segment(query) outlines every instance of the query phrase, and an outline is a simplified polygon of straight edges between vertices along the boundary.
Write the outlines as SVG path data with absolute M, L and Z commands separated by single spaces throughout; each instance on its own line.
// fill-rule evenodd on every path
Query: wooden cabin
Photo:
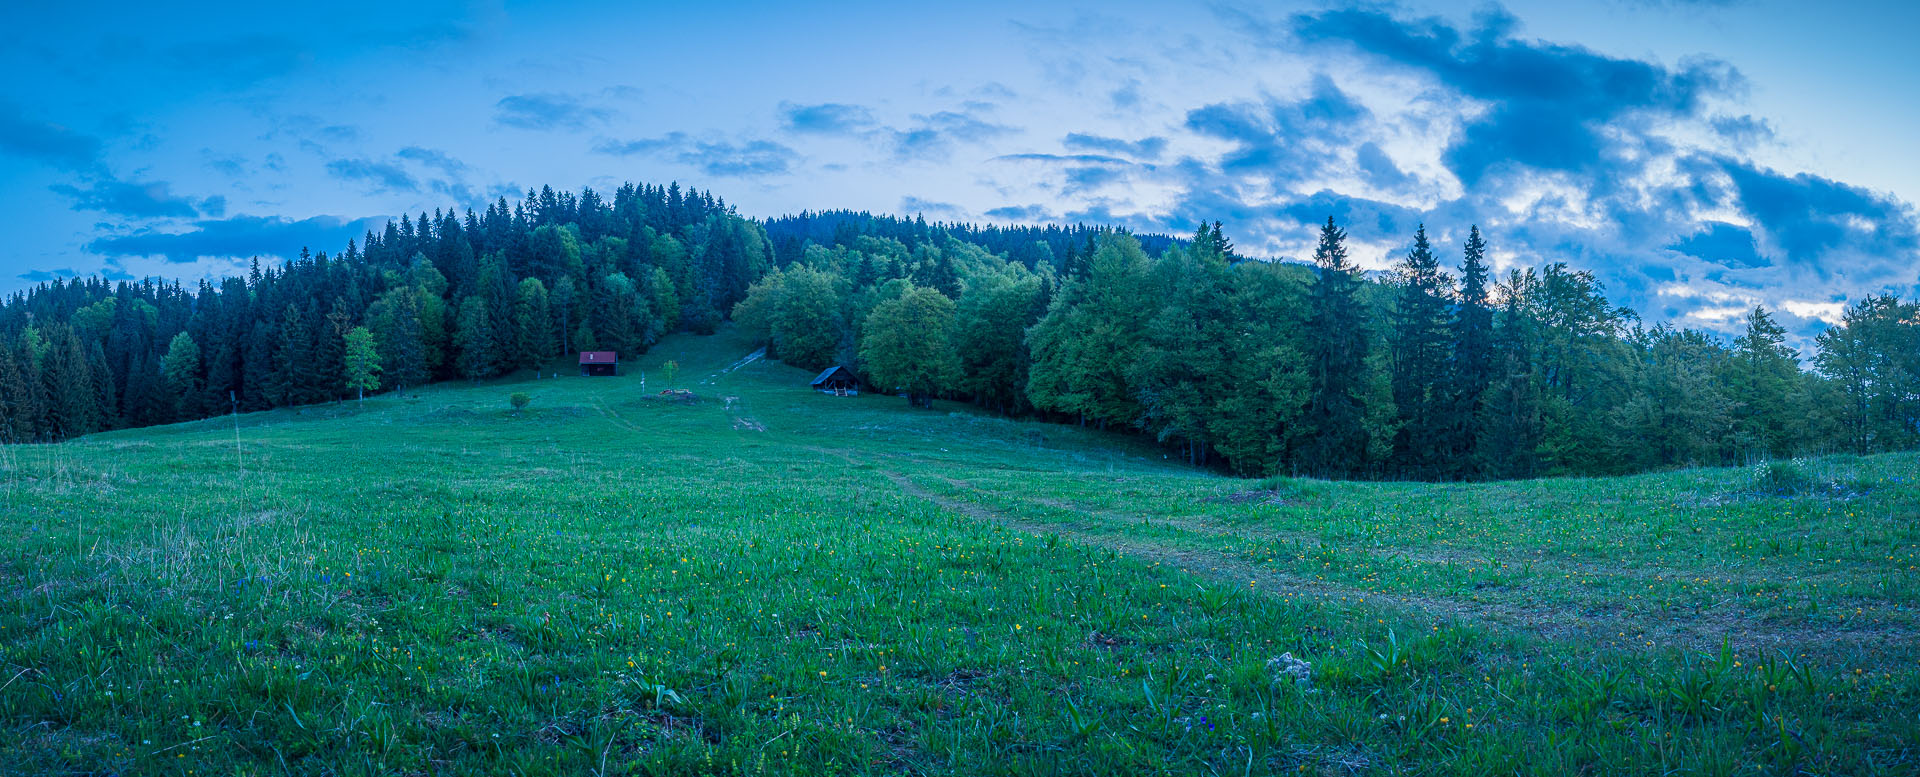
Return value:
M 579 353 L 579 364 L 582 376 L 616 376 L 618 363 L 617 352 L 611 351 L 584 351 Z
M 850 369 L 837 365 L 824 370 L 809 384 L 815 390 L 838 396 L 858 396 L 859 380 Z

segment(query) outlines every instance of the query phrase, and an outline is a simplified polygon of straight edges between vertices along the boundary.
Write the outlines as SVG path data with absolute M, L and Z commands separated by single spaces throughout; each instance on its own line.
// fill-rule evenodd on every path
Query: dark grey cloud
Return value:
M 1321 190 L 1280 206 L 1278 212 L 1300 225 L 1311 226 L 1323 224 L 1330 216 L 1357 239 L 1372 241 L 1410 238 L 1425 216 L 1420 210 L 1388 202 L 1344 195 L 1330 190 Z
M 584 97 L 554 92 L 546 92 L 506 96 L 495 104 L 494 120 L 497 124 L 522 129 L 580 131 L 605 123 L 615 115 L 611 109 L 594 104 Z
M 1732 267 L 1750 268 L 1767 266 L 1770 262 L 1760 256 L 1756 239 L 1753 233 L 1746 228 L 1718 221 L 1707 221 L 1702 230 L 1668 246 L 1672 250 L 1700 259 Z
M 196 221 L 187 231 L 173 233 L 148 228 L 126 235 L 99 238 L 86 244 L 87 251 L 106 257 L 162 257 L 171 262 L 188 263 L 204 258 L 242 258 L 256 256 L 292 256 L 302 247 L 331 251 L 343 248 L 347 242 L 384 223 L 384 217 L 349 219 L 332 216 L 317 216 L 301 220 L 243 215 L 228 218 Z
M 91 167 L 98 163 L 102 145 L 99 139 L 58 124 L 27 116 L 19 107 L 0 99 L 0 151 L 35 160 L 63 170 L 79 170 Z
M 802 133 L 833 134 L 853 134 L 867 131 L 876 125 L 872 112 L 864 106 L 838 103 L 828 103 L 805 105 L 782 102 L 779 108 L 783 125 L 787 130 Z
M 1219 160 L 1220 169 L 1231 174 L 1256 174 L 1287 182 L 1311 178 L 1339 159 L 1333 151 L 1347 144 L 1357 128 L 1373 119 L 1371 112 L 1322 73 L 1313 77 L 1308 96 L 1291 102 L 1269 98 L 1263 102 L 1215 103 L 1188 112 L 1185 127 L 1200 135 L 1232 142 L 1236 147 Z
M 1566 173 L 1596 173 L 1605 164 L 1615 175 L 1593 177 L 1599 181 L 1617 176 L 1621 160 L 1632 158 L 1604 128 L 1617 121 L 1640 116 L 1697 118 L 1707 98 L 1734 94 L 1745 82 L 1733 67 L 1717 60 L 1692 60 L 1674 69 L 1651 62 L 1605 56 L 1582 47 L 1521 40 L 1512 35 L 1518 21 L 1498 8 L 1480 15 L 1474 27 L 1463 31 L 1436 17 L 1408 21 L 1378 10 L 1352 9 L 1294 16 L 1291 33 L 1305 44 L 1340 44 L 1381 62 L 1424 73 L 1463 96 L 1486 105 L 1483 113 L 1467 121 L 1442 158 L 1460 182 L 1472 188 L 1498 168 L 1519 167 Z
M 1417 179 L 1403 171 L 1377 143 L 1370 141 L 1361 145 L 1356 152 L 1355 161 L 1363 179 L 1371 185 L 1388 192 L 1402 192 L 1417 183 Z
M 1730 158 L 1715 160 L 1731 182 L 1731 201 L 1760 225 L 1789 261 L 1807 264 L 1823 271 L 1822 261 L 1831 252 L 1842 249 L 1906 265 L 1910 269 L 1915 252 L 1920 250 L 1920 230 L 1912 207 L 1893 198 L 1827 178 L 1805 173 L 1789 175 Z
M 350 158 L 330 161 L 325 166 L 330 175 L 348 181 L 369 184 L 374 191 L 411 192 L 419 190 L 419 185 L 412 175 L 399 165 L 391 162 L 377 161 L 364 158 Z
M 628 141 L 603 140 L 594 146 L 596 152 L 616 156 L 651 155 L 664 157 L 695 168 L 708 175 L 720 177 L 746 177 L 786 174 L 799 162 L 799 155 L 791 148 L 773 141 L 758 139 L 739 142 L 714 139 L 700 140 L 679 131 L 661 137 Z
M 136 219 L 192 218 L 202 215 L 213 215 L 225 209 L 224 198 L 217 197 L 199 200 L 172 194 L 166 182 L 135 182 L 106 178 L 88 183 L 84 187 L 62 184 L 49 187 L 51 191 L 73 199 L 73 210 L 101 212 Z

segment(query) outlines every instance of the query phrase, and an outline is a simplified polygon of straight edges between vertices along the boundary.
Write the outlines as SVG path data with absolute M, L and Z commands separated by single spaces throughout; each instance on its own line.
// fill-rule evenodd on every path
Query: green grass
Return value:
M 673 337 L 620 377 L 453 385 L 370 399 L 5 449 L 0 539 L 0 774 L 1487 774 L 1910 774 L 1920 769 L 1920 675 L 1915 606 L 1920 603 L 1920 459 L 1907 455 L 1801 461 L 1792 471 L 1720 470 L 1483 485 L 1362 484 L 1236 480 L 1187 469 L 1126 438 L 987 416 L 947 402 L 922 412 L 893 397 L 830 398 L 806 391 L 804 372 L 764 360 L 733 366 L 751 348 L 727 337 Z M 661 398 L 658 365 L 670 358 L 697 401 Z

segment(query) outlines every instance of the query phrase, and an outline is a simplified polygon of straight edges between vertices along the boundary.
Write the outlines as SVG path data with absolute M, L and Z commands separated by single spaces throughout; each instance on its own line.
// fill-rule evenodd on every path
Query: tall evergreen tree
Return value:
M 476 293 L 463 299 L 459 307 L 458 323 L 454 338 L 457 366 L 461 377 L 474 381 L 493 376 L 501 360 L 496 349 L 496 339 L 492 328 L 486 298 Z
M 1423 224 L 1417 229 L 1413 245 L 1397 270 L 1396 284 L 1399 293 L 1393 316 L 1392 339 L 1391 395 L 1401 421 L 1397 451 L 1401 472 L 1418 477 L 1432 476 L 1445 470 L 1450 457 L 1450 411 L 1446 381 L 1451 353 L 1448 316 L 1450 283 L 1431 247 Z
M 1313 259 L 1318 271 L 1309 292 L 1310 317 L 1307 328 L 1307 359 L 1311 390 L 1306 420 L 1312 427 L 1312 439 L 1304 448 L 1301 464 L 1314 474 L 1341 475 L 1356 471 L 1367 458 L 1364 393 L 1369 350 L 1367 314 L 1357 298 L 1360 280 L 1348 259 L 1344 243 L 1346 234 L 1330 216 L 1322 229 Z
M 1494 377 L 1494 317 L 1489 288 L 1489 269 L 1485 260 L 1486 245 L 1476 225 L 1472 227 L 1464 247 L 1459 289 L 1459 298 L 1452 321 L 1453 356 L 1450 373 L 1450 423 L 1452 440 L 1448 453 L 1453 463 L 1452 476 L 1473 478 L 1481 474 L 1475 468 L 1480 459 L 1476 451 L 1478 439 L 1476 434 L 1485 403 L 1485 394 Z

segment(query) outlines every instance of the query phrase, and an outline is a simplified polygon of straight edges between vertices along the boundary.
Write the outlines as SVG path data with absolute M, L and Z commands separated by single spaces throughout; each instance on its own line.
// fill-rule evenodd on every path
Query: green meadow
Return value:
M 828 397 L 806 390 L 811 373 L 747 356 L 750 345 L 728 334 L 670 337 L 616 378 L 515 378 L 0 449 L 0 774 L 230 775 L 685 774 L 1315 774 L 1912 774 L 1920 771 L 1920 456 L 1821 457 L 1750 468 L 1487 484 L 1350 483 L 1235 479 L 1186 467 L 1131 437 L 997 417 L 946 401 L 921 411 L 892 396 Z

